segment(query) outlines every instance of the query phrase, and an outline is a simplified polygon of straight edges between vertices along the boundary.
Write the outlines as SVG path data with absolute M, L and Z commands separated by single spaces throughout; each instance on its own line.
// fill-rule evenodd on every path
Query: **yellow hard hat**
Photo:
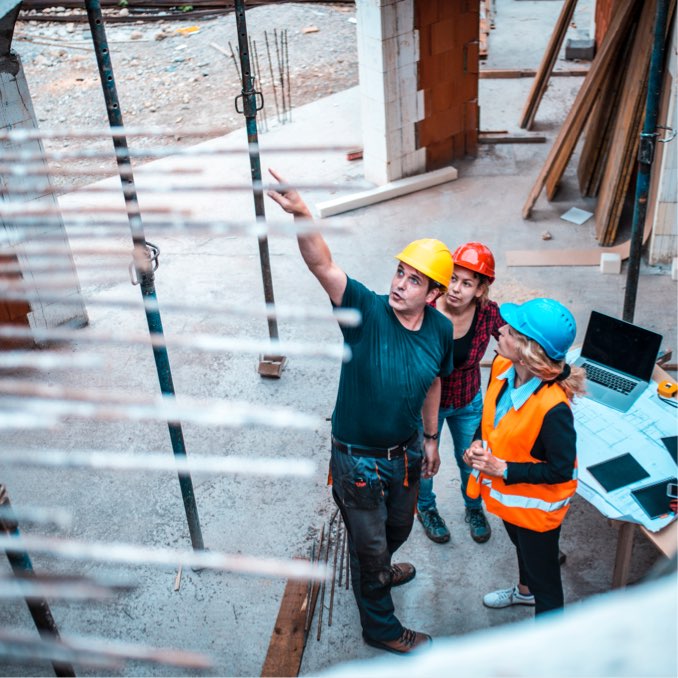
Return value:
M 454 266 L 451 253 L 445 244 L 439 240 L 430 238 L 413 241 L 402 250 L 395 258 L 413 267 L 418 271 L 446 288 L 449 286 Z

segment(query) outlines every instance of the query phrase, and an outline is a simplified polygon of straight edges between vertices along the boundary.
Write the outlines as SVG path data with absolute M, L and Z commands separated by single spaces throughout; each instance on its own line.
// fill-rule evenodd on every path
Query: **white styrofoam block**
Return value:
M 402 147 L 402 139 L 401 128 L 388 130 L 386 136 L 386 141 L 387 151 L 386 159 L 389 160 L 396 158 L 400 158 L 403 154 Z
M 414 0 L 399 0 L 395 3 L 396 17 L 396 35 L 409 32 L 414 30 Z
M 363 160 L 364 175 L 366 180 L 378 186 L 386 185 L 389 182 L 388 175 L 387 163 L 381 159 L 373 157 L 364 153 Z
M 383 40 L 363 35 L 358 41 L 358 55 L 360 63 L 362 63 L 368 68 L 372 70 L 381 72 L 385 70 L 384 61 Z
M 417 90 L 416 94 L 417 112 L 416 121 L 422 121 L 425 117 L 425 99 L 424 90 Z
M 602 253 L 600 259 L 600 269 L 603 274 L 619 274 L 621 271 L 621 256 L 616 253 Z
M 423 148 L 403 155 L 402 160 L 403 177 L 411 176 L 420 174 L 425 171 L 426 163 L 426 149 Z
M 398 73 L 397 76 L 399 81 L 400 91 L 414 97 L 417 90 L 417 75 L 416 64 L 408 64 L 398 69 Z
M 383 27 L 382 10 L 380 7 L 363 3 L 358 3 L 356 7 L 357 32 L 359 37 L 368 37 L 380 40 L 384 37 L 387 37 L 391 34 L 384 35 Z
M 398 57 L 397 66 L 401 68 L 406 65 L 415 64 L 419 61 L 419 54 L 416 43 L 414 32 L 408 32 L 410 33 L 401 34 L 395 37 L 398 51 Z
M 381 7 L 381 18 L 382 38 L 391 38 L 397 35 L 396 27 L 397 23 L 397 19 L 395 5 L 389 5 Z
M 451 166 L 424 174 L 403 178 L 375 188 L 360 192 L 350 196 L 344 196 L 317 204 L 318 216 L 322 218 L 346 212 L 355 209 L 411 193 L 457 179 L 457 170 Z
M 371 129 L 363 124 L 362 127 L 364 156 L 367 155 L 378 157 L 385 162 L 389 159 L 386 136 L 382 130 Z
M 673 281 L 678 281 L 678 257 L 674 257 L 672 260 L 671 273 L 671 277 Z
M 416 139 L 414 123 L 407 124 L 404 124 L 401 130 L 401 135 L 402 139 L 401 144 L 402 154 L 405 155 L 412 153 L 416 150 Z
M 388 162 L 386 168 L 387 172 L 388 182 L 392 182 L 401 179 L 403 175 L 402 170 L 402 165 L 400 157 L 392 159 Z
M 359 78 L 361 94 L 381 103 L 382 105 L 395 100 L 399 97 L 399 92 L 397 80 L 397 71 L 385 72 L 378 70 L 370 69 L 365 63 L 359 63 Z

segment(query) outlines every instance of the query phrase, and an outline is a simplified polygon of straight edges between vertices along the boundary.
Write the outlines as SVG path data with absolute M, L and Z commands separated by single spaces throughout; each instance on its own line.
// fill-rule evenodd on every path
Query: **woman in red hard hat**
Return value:
M 463 454 L 470 444 L 480 423 L 483 405 L 480 387 L 480 363 L 491 337 L 499 338 L 499 328 L 503 325 L 497 304 L 488 298 L 489 288 L 495 278 L 495 260 L 489 248 L 480 242 L 470 242 L 459 246 L 453 254 L 454 269 L 448 291 L 437 299 L 436 306 L 454 325 L 454 370 L 449 377 L 443 378 L 437 436 L 446 421 L 453 439 L 455 456 L 460 472 L 461 490 L 465 506 L 465 519 L 469 526 L 471 537 L 478 543 L 486 542 L 490 538 L 491 530 L 483 512 L 481 498 L 472 498 L 465 492 L 471 469 L 463 460 Z M 417 515 L 430 539 L 439 543 L 447 542 L 450 537 L 449 529 L 437 510 L 432 478 L 421 480 Z
M 534 299 L 520 305 L 504 303 L 499 311 L 506 324 L 502 328 L 484 404 L 480 435 L 465 453 L 465 461 L 475 469 L 467 489 L 470 494 L 480 493 L 488 511 L 501 518 L 517 553 L 519 578 L 517 585 L 487 594 L 482 601 L 489 608 L 501 608 L 518 604 L 534 606 L 536 615 L 561 608 L 564 600 L 559 561 L 559 538 L 561 525 L 576 489 L 576 436 L 570 402 L 575 395 L 582 393 L 585 380 L 583 369 L 567 365 L 564 359 L 576 335 L 575 319 L 567 308 L 554 299 Z

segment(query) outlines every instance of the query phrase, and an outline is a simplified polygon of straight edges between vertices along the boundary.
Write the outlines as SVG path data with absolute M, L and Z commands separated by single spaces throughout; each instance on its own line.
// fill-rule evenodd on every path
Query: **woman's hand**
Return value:
M 473 441 L 471 445 L 466 451 L 463 456 L 465 462 L 475 470 L 479 471 L 486 475 L 498 477 L 502 476 L 507 467 L 506 462 L 493 455 L 491 451 L 483 446 L 482 441 Z

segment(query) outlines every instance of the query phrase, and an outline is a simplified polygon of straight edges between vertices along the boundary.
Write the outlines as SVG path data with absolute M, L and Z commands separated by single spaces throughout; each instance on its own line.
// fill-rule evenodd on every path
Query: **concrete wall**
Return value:
M 87 314 L 81 298 L 80 288 L 70 247 L 63 222 L 57 211 L 58 205 L 56 199 L 49 189 L 31 194 L 29 182 L 35 179 L 0 172 L 0 199 L 4 202 L 23 202 L 55 209 L 55 214 L 27 227 L 9 217 L 0 215 L 0 255 L 8 260 L 15 259 L 19 264 L 24 285 L 32 288 L 32 292 L 39 300 L 30 302 L 31 310 L 26 316 L 31 327 L 40 328 L 53 327 L 66 324 L 79 326 L 87 324 Z M 14 52 L 0 56 L 0 129 L 37 129 L 36 120 L 28 87 L 20 59 Z M 64 285 L 57 290 L 41 284 L 38 269 L 46 264 L 39 254 L 30 251 L 30 246 L 48 240 L 51 246 L 61 250 L 53 264 L 63 268 L 61 275 Z M 42 143 L 38 140 L 19 143 L 0 139 L 0 149 L 6 154 L 15 154 L 20 151 L 43 155 Z M 69 303 L 38 298 L 46 293 L 57 294 Z

